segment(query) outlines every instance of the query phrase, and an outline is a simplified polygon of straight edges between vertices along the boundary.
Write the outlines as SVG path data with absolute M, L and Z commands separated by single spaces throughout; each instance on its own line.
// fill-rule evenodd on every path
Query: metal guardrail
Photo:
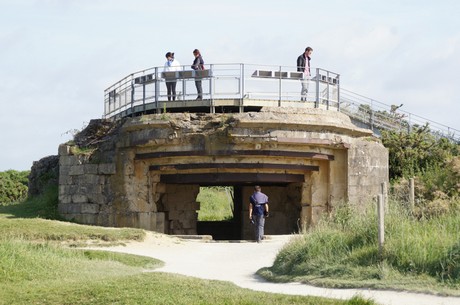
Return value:
M 192 108 L 202 106 L 209 107 L 209 112 L 214 113 L 217 107 L 238 107 L 242 113 L 245 106 L 260 106 L 262 101 L 273 102 L 271 106 L 322 107 L 338 110 L 340 106 L 339 96 L 340 76 L 333 72 L 318 68 L 312 71 L 316 71 L 315 77 L 309 80 L 309 92 L 307 96 L 307 103 L 300 104 L 301 81 L 303 81 L 303 74 L 297 71 L 296 67 L 291 67 L 245 64 L 214 64 L 206 66 L 207 70 L 201 71 L 190 70 L 190 66 L 181 66 L 179 71 L 170 72 L 164 71 L 164 67 L 155 67 L 133 73 L 107 88 L 104 93 L 104 118 L 120 117 L 132 114 L 136 112 L 160 112 L 176 108 Z M 168 101 L 166 86 L 166 81 L 172 79 L 176 80 L 176 101 Z M 203 101 L 195 101 L 196 93 L 195 84 L 197 80 L 202 82 L 203 90 Z
M 341 106 L 340 111 L 348 115 L 353 120 L 355 124 L 361 127 L 372 129 L 375 134 L 379 135 L 381 130 L 389 130 L 409 132 L 416 127 L 422 127 L 428 124 L 432 134 L 439 137 L 446 138 L 460 144 L 460 130 L 450 127 L 445 125 L 400 109 L 403 105 L 389 105 L 342 88 L 341 89 Z
M 212 64 L 206 66 L 207 70 L 201 71 L 191 70 L 190 66 L 181 66 L 179 71 L 170 72 L 164 71 L 164 67 L 155 67 L 133 73 L 112 85 L 104 91 L 104 118 L 119 118 L 144 113 L 159 113 L 176 109 L 192 111 L 196 109 L 205 109 L 212 113 L 219 111 L 235 111 L 243 112 L 247 109 L 264 106 L 277 107 L 320 108 L 330 110 L 340 111 L 348 115 L 357 126 L 373 130 L 378 136 L 381 129 L 407 131 L 416 126 L 424 126 L 427 122 L 433 134 L 460 142 L 460 131 L 430 120 L 401 110 L 398 106 L 385 104 L 341 88 L 339 74 L 321 68 L 311 69 L 314 75 L 309 81 L 309 90 L 306 101 L 301 101 L 301 83 L 304 75 L 293 66 L 275 66 L 235 63 L 237 64 Z M 168 101 L 166 81 L 172 79 L 177 82 L 176 89 L 177 97 L 175 101 Z M 203 100 L 196 101 L 195 81 L 201 81 L 203 89 Z

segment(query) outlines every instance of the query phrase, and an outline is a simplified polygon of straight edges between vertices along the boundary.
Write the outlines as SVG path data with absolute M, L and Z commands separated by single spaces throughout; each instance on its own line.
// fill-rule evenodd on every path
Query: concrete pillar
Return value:
M 329 161 L 318 161 L 320 168 L 318 172 L 313 172 L 311 176 L 311 191 L 312 205 L 311 225 L 315 225 L 325 212 L 326 214 L 328 210 L 329 188 Z
M 305 174 L 305 182 L 302 184 L 301 203 L 300 222 L 301 230 L 304 234 L 306 232 L 312 221 L 312 208 L 311 204 L 312 200 L 311 195 L 311 176 L 312 172 L 309 172 Z

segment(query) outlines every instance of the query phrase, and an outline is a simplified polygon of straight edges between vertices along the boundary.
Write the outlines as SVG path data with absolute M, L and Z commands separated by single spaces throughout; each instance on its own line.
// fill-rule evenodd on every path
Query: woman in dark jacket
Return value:
M 193 52 L 193 54 L 195 57 L 195 58 L 191 67 L 194 70 L 204 70 L 204 61 L 202 58 L 200 51 L 197 49 L 196 48 Z M 197 91 L 198 96 L 197 96 L 196 100 L 202 100 L 202 83 L 201 79 L 197 77 L 195 81 L 195 83 Z

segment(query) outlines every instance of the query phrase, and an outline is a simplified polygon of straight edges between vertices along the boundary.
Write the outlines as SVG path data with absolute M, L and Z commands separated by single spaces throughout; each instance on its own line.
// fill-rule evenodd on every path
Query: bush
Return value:
M 21 171 L 9 170 L 4 172 L 0 172 L 0 205 L 6 205 L 24 200 L 27 196 L 28 188 L 28 177 L 29 171 Z

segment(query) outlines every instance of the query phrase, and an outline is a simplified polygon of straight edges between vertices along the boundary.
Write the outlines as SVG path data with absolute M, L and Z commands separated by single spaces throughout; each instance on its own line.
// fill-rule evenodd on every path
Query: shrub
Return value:
M 0 172 L 0 205 L 5 205 L 9 204 L 23 200 L 27 197 L 28 185 L 28 178 L 29 171 L 21 171 L 9 170 L 4 172 Z

